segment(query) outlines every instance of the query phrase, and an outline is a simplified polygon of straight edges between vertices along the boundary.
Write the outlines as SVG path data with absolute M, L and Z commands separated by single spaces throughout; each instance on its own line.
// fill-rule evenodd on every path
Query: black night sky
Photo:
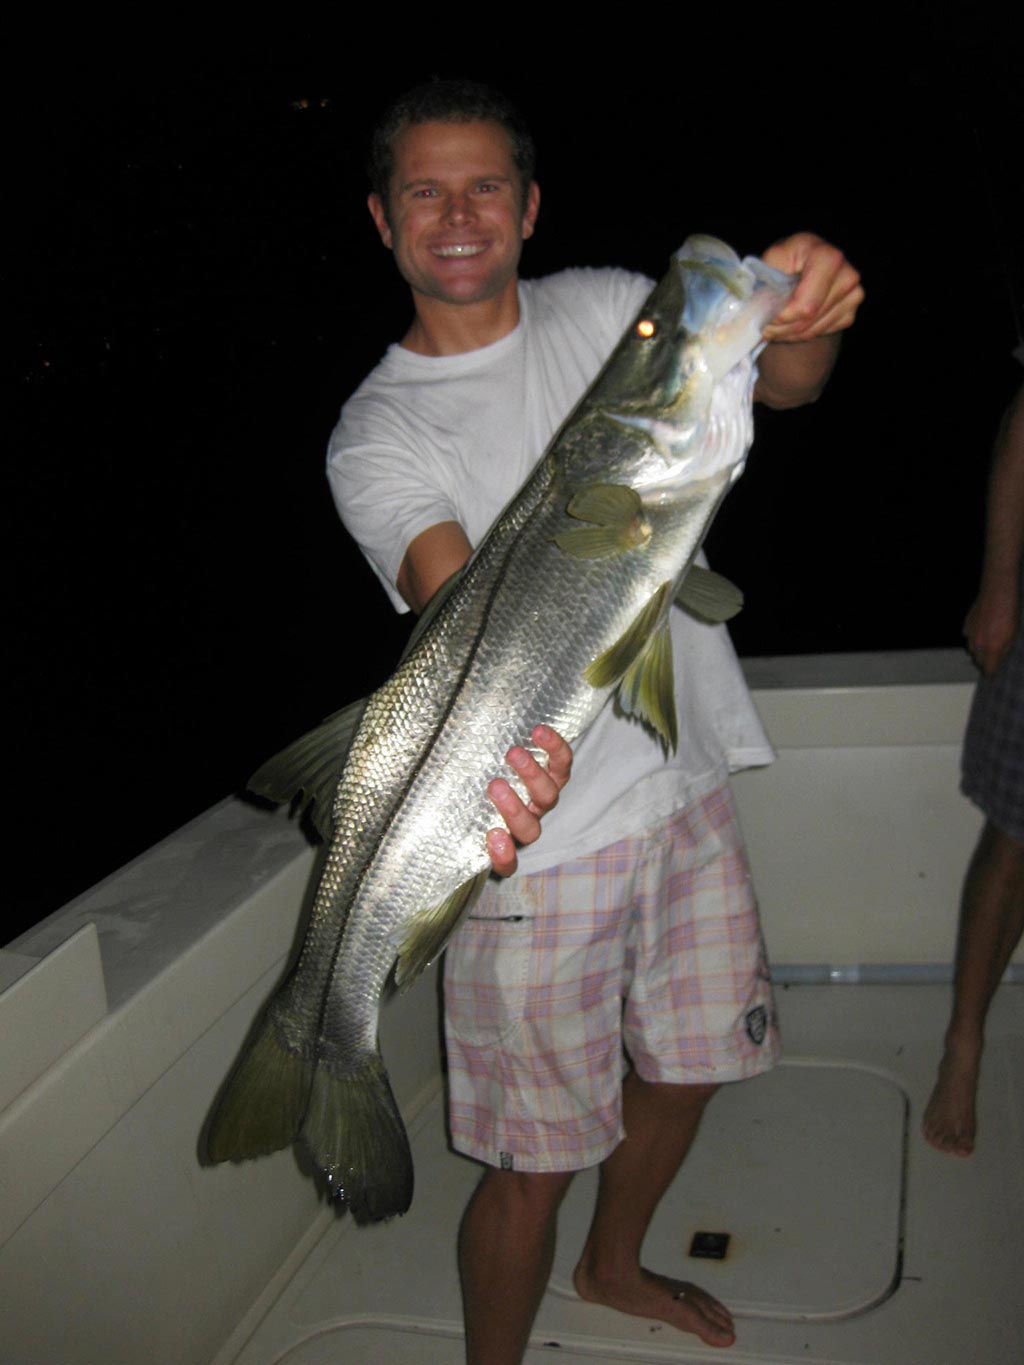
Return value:
M 490 78 L 521 102 L 540 146 L 541 222 L 523 260 L 527 276 L 575 265 L 620 265 L 657 275 L 688 231 L 710 231 L 748 252 L 801 227 L 837 241 L 861 270 L 869 296 L 826 397 L 811 410 L 761 415 L 749 470 L 725 507 L 708 544 L 713 563 L 745 588 L 748 603 L 733 632 L 741 654 L 771 654 L 956 646 L 978 570 L 986 464 L 998 416 L 1024 374 L 1011 353 L 1021 342 L 1024 67 L 1007 20 L 1004 31 L 936 31 L 904 53 L 809 74 L 777 38 L 766 56 L 737 35 L 718 35 L 744 54 L 741 78 L 722 49 L 701 75 L 696 55 L 585 63 L 552 53 L 540 66 L 510 59 L 480 67 L 448 56 L 376 63 L 372 77 L 313 33 L 281 50 L 124 61 L 29 56 L 10 91 L 14 147 L 8 179 L 18 241 L 8 254 L 15 429 L 8 456 L 8 719 L 15 875 L 0 934 L 3 942 L 237 787 L 267 755 L 388 675 L 407 633 L 337 521 L 322 469 L 326 442 L 343 400 L 407 324 L 406 294 L 366 215 L 363 155 L 368 127 L 390 97 L 433 71 Z

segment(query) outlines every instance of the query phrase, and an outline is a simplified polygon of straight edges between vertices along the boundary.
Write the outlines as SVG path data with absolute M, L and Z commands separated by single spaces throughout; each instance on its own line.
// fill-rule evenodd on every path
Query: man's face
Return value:
M 408 126 L 396 137 L 388 214 L 376 193 L 369 196 L 369 208 L 384 244 L 394 250 L 397 267 L 415 294 L 455 305 L 471 304 L 499 297 L 505 290 L 513 289 L 523 240 L 532 235 L 540 196 L 535 183 L 522 193 L 508 135 L 500 125 L 489 122 L 429 123 Z

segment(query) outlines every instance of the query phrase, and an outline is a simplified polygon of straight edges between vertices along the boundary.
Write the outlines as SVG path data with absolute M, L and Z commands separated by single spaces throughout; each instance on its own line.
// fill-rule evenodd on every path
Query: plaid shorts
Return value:
M 962 790 L 998 829 L 1019 842 L 1024 842 L 1024 621 L 1023 617 L 1013 646 L 991 679 L 981 677 L 976 689 L 966 731 L 962 757 Z
M 767 1070 L 779 1055 L 775 1011 L 751 878 L 730 791 L 724 785 L 643 836 L 627 838 L 579 861 L 489 886 L 448 947 L 445 982 L 451 1137 L 455 1149 L 493 1166 L 529 1171 L 575 1171 L 602 1161 L 622 1139 L 621 1084 L 627 1061 L 649 1082 L 714 1083 L 739 1079 Z

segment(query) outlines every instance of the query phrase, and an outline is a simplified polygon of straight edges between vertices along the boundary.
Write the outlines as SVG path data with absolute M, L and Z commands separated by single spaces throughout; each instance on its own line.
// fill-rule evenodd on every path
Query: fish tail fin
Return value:
M 219 1098 L 207 1133 L 206 1149 L 211 1161 L 239 1160 L 265 1155 L 290 1145 L 296 1138 L 307 1106 L 313 1077 L 313 1063 L 286 1045 L 270 1009 L 259 1023 L 246 1050 Z
M 348 1205 L 359 1222 L 378 1221 L 406 1211 L 411 1204 L 413 1189 L 413 1167 L 408 1138 L 379 1052 L 369 1055 L 359 1071 L 335 1074 L 326 1059 L 321 1059 L 314 1076 L 301 1136 L 312 1158 L 325 1175 L 332 1194 Z

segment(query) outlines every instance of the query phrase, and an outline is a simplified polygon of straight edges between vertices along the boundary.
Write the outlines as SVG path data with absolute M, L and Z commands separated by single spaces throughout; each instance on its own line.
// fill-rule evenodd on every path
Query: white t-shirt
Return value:
M 422 357 L 395 344 L 344 407 L 328 449 L 328 476 L 339 513 L 399 611 L 408 609 L 394 586 L 405 552 L 416 535 L 443 521 L 458 521 L 475 549 L 505 504 L 518 492 L 563 420 L 582 396 L 650 292 L 651 281 L 620 270 L 571 270 L 540 280 L 519 282 L 520 320 L 514 331 L 491 346 L 454 356 Z M 542 839 L 519 852 L 519 871 L 532 872 L 567 862 L 651 827 L 722 783 L 730 770 L 771 762 L 772 752 L 751 701 L 725 627 L 708 627 L 673 607 L 671 618 L 680 740 L 676 755 L 664 756 L 660 743 L 643 727 L 607 706 L 574 750 L 573 780 L 558 806 L 545 817 Z

